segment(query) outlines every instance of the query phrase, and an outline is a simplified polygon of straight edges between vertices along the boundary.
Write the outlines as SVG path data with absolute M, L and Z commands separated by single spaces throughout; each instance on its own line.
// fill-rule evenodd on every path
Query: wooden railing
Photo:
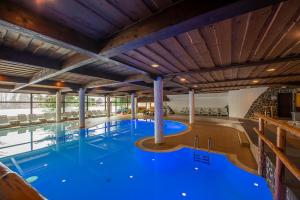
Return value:
M 258 174 L 264 177 L 263 173 L 266 165 L 265 150 L 265 143 L 276 156 L 275 176 L 274 199 L 277 200 L 283 200 L 285 197 L 285 189 L 283 185 L 284 173 L 284 165 L 300 182 L 300 169 L 293 163 L 289 159 L 285 154 L 286 144 L 286 133 L 288 132 L 295 136 L 300 137 L 300 129 L 292 126 L 284 122 L 265 116 L 261 114 L 254 114 L 259 120 L 259 125 L 258 129 L 254 127 L 254 131 L 258 134 L 259 142 L 259 153 Z M 264 129 L 265 123 L 273 125 L 277 127 L 276 138 L 276 145 L 271 142 L 265 135 Z

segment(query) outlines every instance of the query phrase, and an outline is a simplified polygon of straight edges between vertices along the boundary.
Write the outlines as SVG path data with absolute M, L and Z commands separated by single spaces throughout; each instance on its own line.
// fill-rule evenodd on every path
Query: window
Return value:
M 100 97 L 88 96 L 88 110 L 97 110 L 104 111 L 105 109 L 105 97 Z
M 33 113 L 36 114 L 41 114 L 49 112 L 56 112 L 56 97 L 55 95 L 39 94 L 33 94 Z
M 16 116 L 19 114 L 30 114 L 30 94 L 14 93 L 0 93 L 0 115 L 15 116 Z

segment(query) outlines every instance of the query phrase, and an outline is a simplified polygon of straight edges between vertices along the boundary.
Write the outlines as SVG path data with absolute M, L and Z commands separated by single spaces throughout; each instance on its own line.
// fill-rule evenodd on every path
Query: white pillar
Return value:
M 61 121 L 61 98 L 62 100 L 61 96 L 61 92 L 59 90 L 56 94 L 56 121 L 57 123 Z
M 107 115 L 107 117 L 110 117 L 111 113 L 111 108 L 110 97 L 108 94 L 106 102 L 106 107 L 107 111 L 106 109 Z
M 131 118 L 134 119 L 135 119 L 135 108 L 136 110 L 135 103 L 135 95 L 133 92 L 131 95 Z
M 155 106 L 154 111 L 155 129 L 155 144 L 159 144 L 163 143 L 164 138 L 163 135 L 163 84 L 162 79 L 161 77 L 157 77 L 157 78 L 154 82 L 154 102 Z
M 194 123 L 195 106 L 194 90 L 190 90 L 189 93 L 189 122 L 190 124 Z
M 79 91 L 79 128 L 85 128 L 85 88 L 80 88 Z

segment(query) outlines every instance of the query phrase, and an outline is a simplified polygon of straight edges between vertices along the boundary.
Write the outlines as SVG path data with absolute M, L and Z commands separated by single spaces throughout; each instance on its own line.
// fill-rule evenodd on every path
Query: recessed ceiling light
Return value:
M 251 81 L 254 83 L 258 83 L 260 81 L 256 80 Z
M 274 68 L 270 68 L 265 71 L 270 72 L 277 70 Z
M 184 78 L 180 78 L 180 82 L 181 80 L 183 82 L 187 80 Z
M 152 64 L 151 66 L 155 68 L 159 67 L 159 65 L 157 64 Z
M 192 86 L 195 88 L 198 88 L 198 86 L 196 85 Z

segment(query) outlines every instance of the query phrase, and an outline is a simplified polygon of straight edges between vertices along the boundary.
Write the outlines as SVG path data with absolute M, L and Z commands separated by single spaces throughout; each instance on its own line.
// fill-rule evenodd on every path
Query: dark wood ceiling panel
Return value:
M 164 40 L 160 41 L 161 44 L 177 58 L 186 68 L 191 69 L 198 69 L 199 67 L 195 61 L 187 52 L 180 42 L 175 37 L 171 37 L 171 38 Z
M 132 24 L 137 21 L 147 17 L 151 15 L 155 12 L 169 6 L 174 3 L 172 1 L 164 0 L 149 1 L 148 3 L 138 0 L 105 0 L 101 1 L 93 0 L 75 0 L 53 1 L 39 1 L 17 0 L 13 0 L 13 2 L 21 4 L 27 8 L 47 18 L 49 18 L 63 25 L 71 28 L 89 37 L 96 39 L 104 38 Z M 150 5 L 153 9 L 149 9 Z
M 299 21 L 300 13 L 300 8 L 299 1 L 297 0 L 289 0 L 289 3 L 282 3 L 279 10 L 277 14 L 272 16 L 274 19 L 269 24 L 270 28 L 267 33 L 267 37 L 263 37 L 265 38 L 261 44 L 261 48 L 257 48 L 257 53 L 250 58 L 252 60 L 258 60 L 262 58 L 268 58 L 272 57 L 273 51 L 277 48 L 279 43 L 283 40 L 286 35 L 295 24 L 295 22 Z
M 183 63 L 170 51 L 163 46 L 160 42 L 155 42 L 157 43 L 153 43 L 149 45 L 148 44 L 148 48 L 152 50 L 154 52 L 162 57 L 168 62 L 171 64 L 177 69 L 181 71 L 188 71 L 187 67 L 185 67 Z
M 255 11 L 252 12 L 250 18 L 249 24 L 247 29 L 245 30 L 247 31 L 240 58 L 240 62 L 244 62 L 248 60 L 249 56 L 250 55 L 253 48 L 254 47 L 256 46 L 255 42 L 257 39 L 260 32 L 264 26 L 265 23 L 271 13 L 272 9 L 272 7 L 269 7 Z

